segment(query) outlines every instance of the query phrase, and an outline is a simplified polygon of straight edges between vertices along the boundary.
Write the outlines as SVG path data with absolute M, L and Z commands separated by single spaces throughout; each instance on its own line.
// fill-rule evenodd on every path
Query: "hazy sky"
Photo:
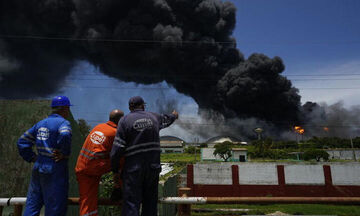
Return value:
M 286 67 L 284 73 L 300 91 L 303 103 L 308 101 L 333 103 L 343 99 L 345 106 L 360 104 L 360 0 L 231 0 L 237 7 L 237 24 L 233 35 L 236 39 L 239 50 L 247 57 L 253 53 L 263 53 L 269 57 L 280 56 L 283 60 Z M 158 104 L 166 100 L 175 100 L 182 116 L 195 116 L 197 112 L 197 104 L 190 98 L 178 93 L 173 89 L 143 89 L 144 85 L 137 85 L 133 83 L 124 83 L 103 75 L 98 69 L 86 62 L 80 62 L 72 69 L 72 74 L 68 79 L 67 84 L 57 94 L 61 93 L 69 96 L 75 105 L 72 109 L 75 118 L 83 118 L 93 125 L 107 119 L 108 112 L 114 108 L 119 108 L 128 112 L 127 103 L 130 96 L 139 95 L 143 96 L 148 103 L 148 109 L 156 111 Z M 176 126 L 162 133 L 175 133 L 178 129 Z M 168 87 L 166 83 L 161 83 L 154 86 Z M 83 77 L 96 79 L 92 81 L 82 79 Z

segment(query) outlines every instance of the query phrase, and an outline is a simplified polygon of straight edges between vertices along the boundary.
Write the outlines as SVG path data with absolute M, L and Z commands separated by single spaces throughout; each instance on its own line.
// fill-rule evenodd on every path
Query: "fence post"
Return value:
M 178 216 L 190 216 L 191 214 L 191 204 L 179 204 L 178 207 Z M 188 197 L 188 195 L 190 195 L 191 188 L 179 188 L 178 191 L 178 195 L 181 197 Z
M 23 205 L 19 204 L 15 204 L 14 207 L 14 216 L 22 216 L 22 213 Z
M 3 209 L 5 207 L 1 206 L 0 207 L 0 215 L 2 215 Z

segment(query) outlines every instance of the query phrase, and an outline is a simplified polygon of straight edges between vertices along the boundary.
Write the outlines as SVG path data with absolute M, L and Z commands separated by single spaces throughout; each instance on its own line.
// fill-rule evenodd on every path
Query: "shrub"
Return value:
M 318 162 L 319 162 L 321 158 L 322 159 L 326 161 L 329 159 L 329 154 L 325 151 L 321 149 L 310 149 L 305 151 L 303 156 L 304 158 L 304 160 L 309 160 L 314 159 Z
M 193 154 L 195 153 L 196 152 L 194 151 L 199 152 L 201 151 L 199 150 L 194 146 L 190 146 L 186 148 L 185 148 L 184 152 L 186 153 Z

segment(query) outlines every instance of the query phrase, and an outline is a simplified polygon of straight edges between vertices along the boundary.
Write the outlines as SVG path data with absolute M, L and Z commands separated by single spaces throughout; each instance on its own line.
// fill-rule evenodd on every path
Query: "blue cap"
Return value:
M 138 96 L 133 96 L 135 97 L 131 97 L 129 100 L 129 106 L 136 106 L 140 105 L 145 104 L 145 103 L 142 97 Z
M 72 104 L 70 104 L 70 100 L 65 96 L 55 96 L 52 100 L 51 107 L 66 106 L 72 106 Z

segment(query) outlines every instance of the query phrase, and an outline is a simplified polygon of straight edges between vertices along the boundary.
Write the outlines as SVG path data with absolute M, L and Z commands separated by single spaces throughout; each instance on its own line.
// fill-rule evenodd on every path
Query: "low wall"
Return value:
M 192 188 L 193 196 L 227 196 L 231 197 L 248 196 L 275 196 L 316 197 L 327 196 L 354 197 L 360 194 L 360 163 L 352 163 L 318 164 L 314 165 L 302 164 L 253 163 L 213 163 L 211 164 L 202 164 L 188 165 L 187 170 L 187 186 Z
M 344 150 L 339 150 L 333 149 L 331 150 L 327 150 L 325 151 L 329 154 L 329 158 L 334 159 L 350 160 L 354 160 L 354 152 L 355 154 L 355 158 L 358 159 L 360 158 L 360 150 L 358 149 L 350 150 L 352 149 Z

